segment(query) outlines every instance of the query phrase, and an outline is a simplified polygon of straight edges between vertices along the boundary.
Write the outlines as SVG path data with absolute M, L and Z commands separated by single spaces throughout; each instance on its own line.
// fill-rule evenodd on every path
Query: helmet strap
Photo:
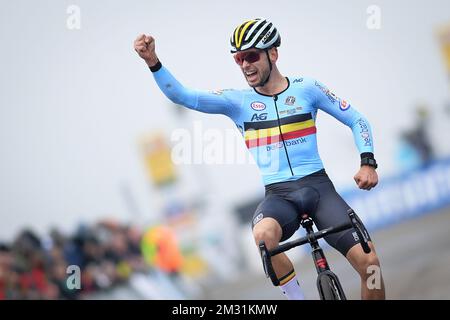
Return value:
M 265 49 L 263 50 L 267 53 L 266 54 L 269 64 L 269 73 L 265 80 L 262 82 L 261 86 L 263 86 L 269 81 L 272 70 L 272 65 L 268 52 L 269 49 Z

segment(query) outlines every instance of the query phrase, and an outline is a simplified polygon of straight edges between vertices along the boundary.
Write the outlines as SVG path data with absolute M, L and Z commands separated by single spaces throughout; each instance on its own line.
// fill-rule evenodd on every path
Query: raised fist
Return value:
M 141 35 L 137 37 L 137 38 L 134 42 L 134 46 L 135 50 L 139 55 L 149 66 L 154 66 L 158 61 L 157 54 L 156 56 L 155 49 L 155 40 L 152 36 L 148 36 L 144 34 Z

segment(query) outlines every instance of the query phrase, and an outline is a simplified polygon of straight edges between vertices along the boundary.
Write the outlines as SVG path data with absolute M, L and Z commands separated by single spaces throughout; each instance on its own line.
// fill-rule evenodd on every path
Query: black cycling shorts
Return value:
M 350 207 L 348 205 L 336 191 L 332 183 L 324 169 L 294 181 L 290 181 L 271 184 L 266 186 L 265 198 L 258 206 L 254 214 L 252 221 L 252 228 L 260 221 L 264 218 L 270 217 L 276 220 L 280 225 L 282 229 L 282 235 L 281 242 L 286 240 L 291 237 L 300 226 L 300 215 L 306 213 L 312 218 L 316 226 L 319 230 L 349 222 L 347 211 Z M 349 229 L 324 237 L 324 238 L 331 246 L 346 256 L 349 249 L 359 242 L 357 235 L 353 229 Z M 304 204 L 301 200 L 299 194 L 300 190 L 307 190 L 315 189 L 315 195 L 318 195 L 313 212 L 304 212 Z

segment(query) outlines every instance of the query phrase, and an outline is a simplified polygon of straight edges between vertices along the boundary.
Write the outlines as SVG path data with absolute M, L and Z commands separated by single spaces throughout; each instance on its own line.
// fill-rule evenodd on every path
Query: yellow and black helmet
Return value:
M 262 18 L 257 18 L 255 19 L 248 20 L 237 26 L 231 36 L 230 42 L 231 46 L 231 53 L 246 50 L 252 48 L 267 49 L 280 46 L 281 38 L 278 31 L 273 24 L 273 23 L 266 19 Z

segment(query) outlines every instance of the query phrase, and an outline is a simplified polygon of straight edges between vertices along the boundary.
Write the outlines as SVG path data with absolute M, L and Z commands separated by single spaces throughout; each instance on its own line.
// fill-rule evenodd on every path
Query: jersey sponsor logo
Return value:
M 244 122 L 244 129 L 245 131 L 244 136 L 247 147 L 250 148 L 279 143 L 281 141 L 295 139 L 316 133 L 316 129 L 314 120 L 310 112 L 305 114 L 301 114 L 285 117 L 278 120 L 271 120 L 255 122 Z
M 261 102 L 256 101 L 251 103 L 251 107 L 253 110 L 260 111 L 265 110 L 266 106 L 265 104 Z
M 267 119 L 267 113 L 263 113 L 259 114 L 255 113 L 255 115 L 254 113 L 251 119 L 251 121 L 256 121 L 254 120 L 258 121 L 265 120 Z
M 315 80 L 315 85 L 322 91 L 333 104 L 338 100 L 338 97 L 332 92 L 327 88 L 316 81 Z
M 262 220 L 264 216 L 263 213 L 259 213 L 253 220 L 253 225 L 255 225 L 260 221 Z
M 301 138 L 293 140 L 285 141 L 285 145 L 288 146 L 300 144 L 308 142 L 307 141 L 305 137 L 301 137 Z
M 298 79 L 294 79 L 293 82 L 294 83 L 299 83 L 303 81 L 303 78 L 296 78 Z
M 283 110 L 279 112 L 279 115 L 285 115 L 283 114 L 291 115 L 301 111 L 303 107 L 299 106 L 291 109 Z
M 334 100 L 335 101 L 339 99 L 333 92 L 329 91 L 328 92 L 329 94 Z
M 290 105 L 290 106 L 294 105 L 296 98 L 293 96 L 288 96 L 285 101 L 285 105 Z
M 303 137 L 293 140 L 284 141 L 284 145 L 287 147 L 300 144 L 306 143 L 307 141 L 305 137 Z M 284 147 L 283 146 L 283 142 L 280 142 L 266 146 L 266 151 L 270 151 Z
M 371 146 L 372 144 L 371 140 L 368 126 L 363 119 L 359 119 L 358 122 L 358 123 L 360 127 L 360 134 L 362 138 L 365 142 L 364 146 Z
M 280 142 L 266 146 L 266 151 L 270 151 L 281 148 L 283 147 L 283 143 L 281 142 Z
M 350 104 L 345 100 L 340 100 L 340 101 L 339 105 L 341 110 L 344 111 L 349 109 L 350 108 Z

